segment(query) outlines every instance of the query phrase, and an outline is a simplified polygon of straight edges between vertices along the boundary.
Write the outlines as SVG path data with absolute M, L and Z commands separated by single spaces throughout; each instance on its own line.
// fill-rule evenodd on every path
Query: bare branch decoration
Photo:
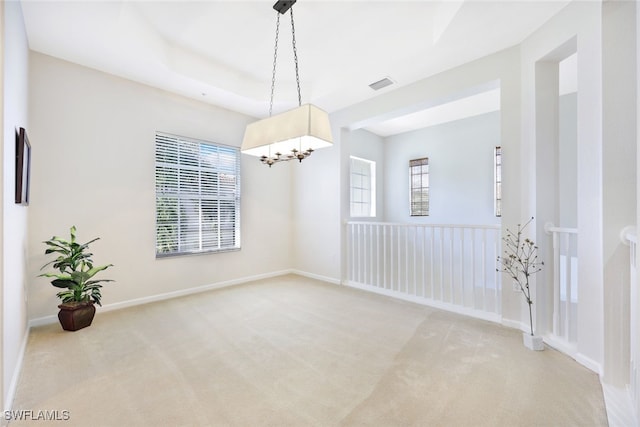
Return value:
M 529 284 L 529 280 L 530 276 L 542 270 L 544 262 L 538 259 L 538 249 L 533 240 L 524 237 L 523 233 L 526 227 L 533 221 L 534 217 L 531 217 L 528 222 L 523 225 L 518 224 L 516 234 L 507 228 L 506 232 L 506 236 L 502 239 L 505 246 L 504 255 L 497 258 L 499 266 L 496 270 L 507 274 L 517 283 L 526 300 L 529 310 L 530 332 L 533 337 L 532 305 L 531 292 Z

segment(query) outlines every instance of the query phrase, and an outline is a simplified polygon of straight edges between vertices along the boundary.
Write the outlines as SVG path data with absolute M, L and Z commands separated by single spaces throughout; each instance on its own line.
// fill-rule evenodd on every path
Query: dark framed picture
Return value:
M 15 169 L 16 173 L 15 178 L 15 204 L 28 205 L 29 201 L 30 173 L 31 147 L 26 132 L 25 128 L 20 128 L 18 132 L 16 132 L 16 162 Z

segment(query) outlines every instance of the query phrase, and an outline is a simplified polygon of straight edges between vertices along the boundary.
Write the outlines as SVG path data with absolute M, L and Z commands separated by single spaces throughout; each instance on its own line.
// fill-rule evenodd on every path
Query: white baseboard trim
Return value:
M 590 358 L 579 352 L 576 344 L 571 344 L 563 341 L 547 333 L 544 337 L 545 343 L 557 350 L 569 356 L 588 369 L 599 375 L 601 379 L 603 375 L 602 365 Z
M 523 332 L 529 332 L 529 326 L 519 321 L 508 319 L 504 319 L 503 317 L 501 324 L 506 327 L 519 330 Z
M 613 386 L 613 385 L 602 383 L 603 392 L 605 403 L 609 427 L 622 427 L 637 426 L 639 425 L 634 413 L 632 399 L 628 390 Z
M 46 316 L 29 320 L 29 329 L 36 327 L 50 324 L 55 323 L 58 319 L 57 320 L 57 315 L 49 315 L 51 316 Z
M 567 355 L 575 360 L 578 354 L 577 350 L 577 346 L 574 344 L 570 344 L 550 334 L 544 335 L 544 340 L 546 344 L 563 353 Z
M 186 289 L 131 300 L 107 305 L 103 306 L 103 311 L 110 311 L 149 303 L 153 302 L 162 301 L 175 298 L 204 292 L 217 289 L 238 285 L 255 281 L 265 279 L 291 274 L 292 270 L 282 270 L 279 271 L 244 277 Z
M 285 275 L 294 273 L 293 269 L 279 271 L 244 277 L 191 288 L 164 293 L 105 305 L 99 311 L 106 312 L 170 299 L 227 287 L 251 282 Z M 29 320 L 29 328 L 58 322 L 57 315 L 52 315 Z
M 338 285 L 342 284 L 340 280 L 326 276 L 320 275 L 299 270 L 294 269 L 290 271 L 290 272 L 297 275 L 325 282 Z
M 30 333 L 30 327 L 27 327 L 20 348 L 17 359 L 17 362 L 8 388 L 6 392 L 5 401 L 3 402 L 4 406 L 3 414 L 8 410 L 12 408 L 23 365 L 24 358 Z M 7 425 L 4 421 L 1 425 Z
M 575 356 L 575 360 L 582 365 L 589 369 L 598 374 L 601 379 L 604 373 L 603 372 L 602 365 L 599 363 L 581 353 L 577 353 Z
M 350 287 L 367 291 L 419 304 L 424 305 L 467 316 L 496 323 L 501 323 L 502 321 L 501 316 L 497 314 L 484 312 L 437 301 L 426 298 L 409 295 L 387 289 L 379 288 L 350 281 L 345 281 L 344 285 Z

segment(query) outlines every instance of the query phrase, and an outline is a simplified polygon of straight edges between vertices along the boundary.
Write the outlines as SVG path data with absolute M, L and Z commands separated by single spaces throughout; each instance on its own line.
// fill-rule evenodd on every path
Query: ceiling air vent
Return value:
M 382 79 L 373 83 L 369 84 L 369 87 L 373 89 L 374 90 L 379 90 L 383 88 L 391 85 L 394 83 L 390 78 L 386 77 Z

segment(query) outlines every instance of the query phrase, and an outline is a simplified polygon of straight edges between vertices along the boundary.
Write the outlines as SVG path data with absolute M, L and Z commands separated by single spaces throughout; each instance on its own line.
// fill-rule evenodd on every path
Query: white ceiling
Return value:
M 276 19 L 277 13 L 271 8 L 275 0 L 141 1 L 97 1 L 22 0 L 25 23 L 30 49 L 256 117 L 265 117 L 268 113 Z M 570 0 L 530 1 L 508 0 L 497 1 L 471 0 L 428 1 L 300 0 L 293 6 L 303 102 L 312 102 L 329 113 L 519 43 L 565 6 Z M 296 106 L 297 100 L 291 42 L 290 18 L 288 13 L 281 18 L 274 113 Z M 371 131 L 383 134 L 397 133 L 429 121 L 418 113 L 413 120 L 406 118 Z M 387 75 L 397 83 L 376 92 L 367 86 Z M 495 102 L 495 91 L 483 99 Z

